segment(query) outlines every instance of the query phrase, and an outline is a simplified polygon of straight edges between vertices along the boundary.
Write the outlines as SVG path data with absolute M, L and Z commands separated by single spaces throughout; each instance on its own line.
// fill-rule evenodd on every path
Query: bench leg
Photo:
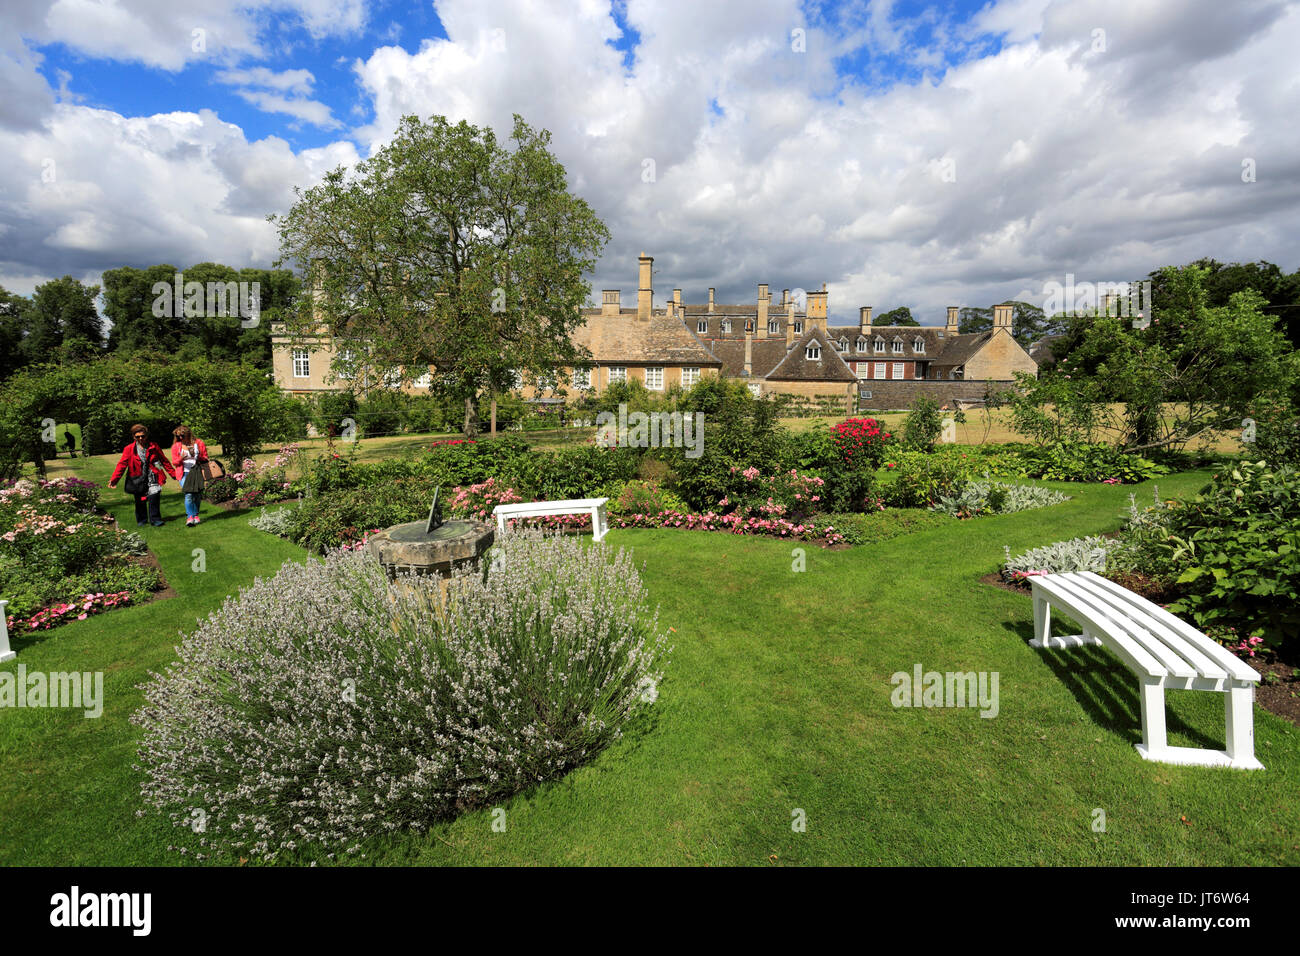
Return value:
M 1141 685 L 1140 692 L 1143 743 L 1136 746 L 1144 758 L 1150 760 L 1163 760 L 1168 749 L 1165 716 L 1165 703 L 1163 685 L 1157 680 L 1144 680 Z
M 1225 694 L 1225 705 L 1226 753 L 1231 766 L 1253 769 L 1264 769 L 1254 755 L 1253 714 L 1254 685 L 1250 683 L 1238 684 L 1234 683 Z
M 1035 647 L 1049 647 L 1050 629 L 1050 607 L 1045 597 L 1036 595 L 1033 602 L 1034 618 L 1034 637 L 1029 644 Z
M 607 532 L 607 519 L 605 507 L 602 505 L 594 509 L 592 520 L 593 522 L 593 539 L 598 542 L 604 539 Z

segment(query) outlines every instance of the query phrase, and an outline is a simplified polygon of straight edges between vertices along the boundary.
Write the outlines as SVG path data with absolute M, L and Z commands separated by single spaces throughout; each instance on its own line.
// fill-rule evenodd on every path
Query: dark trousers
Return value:
M 149 495 L 145 498 L 137 497 L 134 500 L 136 519 L 138 524 L 147 521 L 152 523 L 161 521 L 160 506 L 160 492 L 159 494 Z

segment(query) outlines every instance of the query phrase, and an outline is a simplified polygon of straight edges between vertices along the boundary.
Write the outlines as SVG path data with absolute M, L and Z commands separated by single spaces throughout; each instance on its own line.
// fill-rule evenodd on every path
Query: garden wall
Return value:
M 859 410 L 886 410 L 910 408 L 916 398 L 923 395 L 933 398 L 941 405 L 951 405 L 955 399 L 968 400 L 979 400 L 985 397 L 987 386 L 986 381 L 882 380 L 860 381 L 858 406 Z M 1010 387 L 1012 382 L 995 382 L 995 386 L 1002 388 Z M 862 397 L 870 392 L 871 398 Z

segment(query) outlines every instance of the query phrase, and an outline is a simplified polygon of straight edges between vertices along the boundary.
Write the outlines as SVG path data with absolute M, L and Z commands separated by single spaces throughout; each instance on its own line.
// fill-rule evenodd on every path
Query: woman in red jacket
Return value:
M 175 472 L 157 444 L 149 441 L 147 428 L 141 424 L 135 424 L 131 430 L 133 441 L 125 447 L 109 482 L 109 488 L 114 488 L 124 471 L 128 476 L 125 489 L 134 499 L 137 525 L 142 526 L 148 522 L 160 527 L 163 523 L 160 512 L 160 492 L 168 474 L 175 478 Z
M 200 524 L 200 503 L 205 485 L 204 467 L 209 461 L 205 443 L 195 437 L 189 427 L 182 425 L 173 430 L 174 443 L 170 450 L 172 463 L 181 485 L 187 518 L 186 527 Z

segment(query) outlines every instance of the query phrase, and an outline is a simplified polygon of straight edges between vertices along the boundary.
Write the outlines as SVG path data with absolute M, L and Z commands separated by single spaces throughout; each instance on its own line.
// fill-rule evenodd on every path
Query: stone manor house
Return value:
M 993 329 L 980 333 L 958 333 L 958 306 L 948 307 L 945 327 L 874 326 L 871 306 L 861 306 L 856 326 L 830 326 L 825 285 L 796 302 L 787 288 L 775 304 L 767 283 L 758 284 L 756 301 L 743 304 L 718 304 L 710 287 L 706 303 L 685 304 L 679 287 L 660 308 L 654 306 L 652 256 L 640 255 L 636 307 L 623 307 L 620 290 L 603 290 L 601 307 L 582 310 L 585 323 L 574 332 L 574 341 L 592 355 L 589 366 L 562 370 L 558 378 L 570 400 L 586 389 L 601 393 L 613 382 L 636 379 L 653 391 L 694 384 L 703 375 L 722 375 L 744 380 L 756 396 L 787 395 L 839 405 L 846 411 L 905 408 L 922 393 L 944 403 L 982 398 L 988 381 L 1009 385 L 1016 371 L 1037 375 L 1038 363 L 1012 338 L 1012 304 L 994 305 Z M 293 343 L 273 326 L 274 381 L 284 390 L 297 395 L 344 388 L 348 383 L 330 374 L 337 349 L 329 336 Z M 428 369 L 395 377 L 389 386 L 417 393 L 429 387 Z M 519 389 L 527 400 L 554 401 L 552 394 L 528 385 Z

